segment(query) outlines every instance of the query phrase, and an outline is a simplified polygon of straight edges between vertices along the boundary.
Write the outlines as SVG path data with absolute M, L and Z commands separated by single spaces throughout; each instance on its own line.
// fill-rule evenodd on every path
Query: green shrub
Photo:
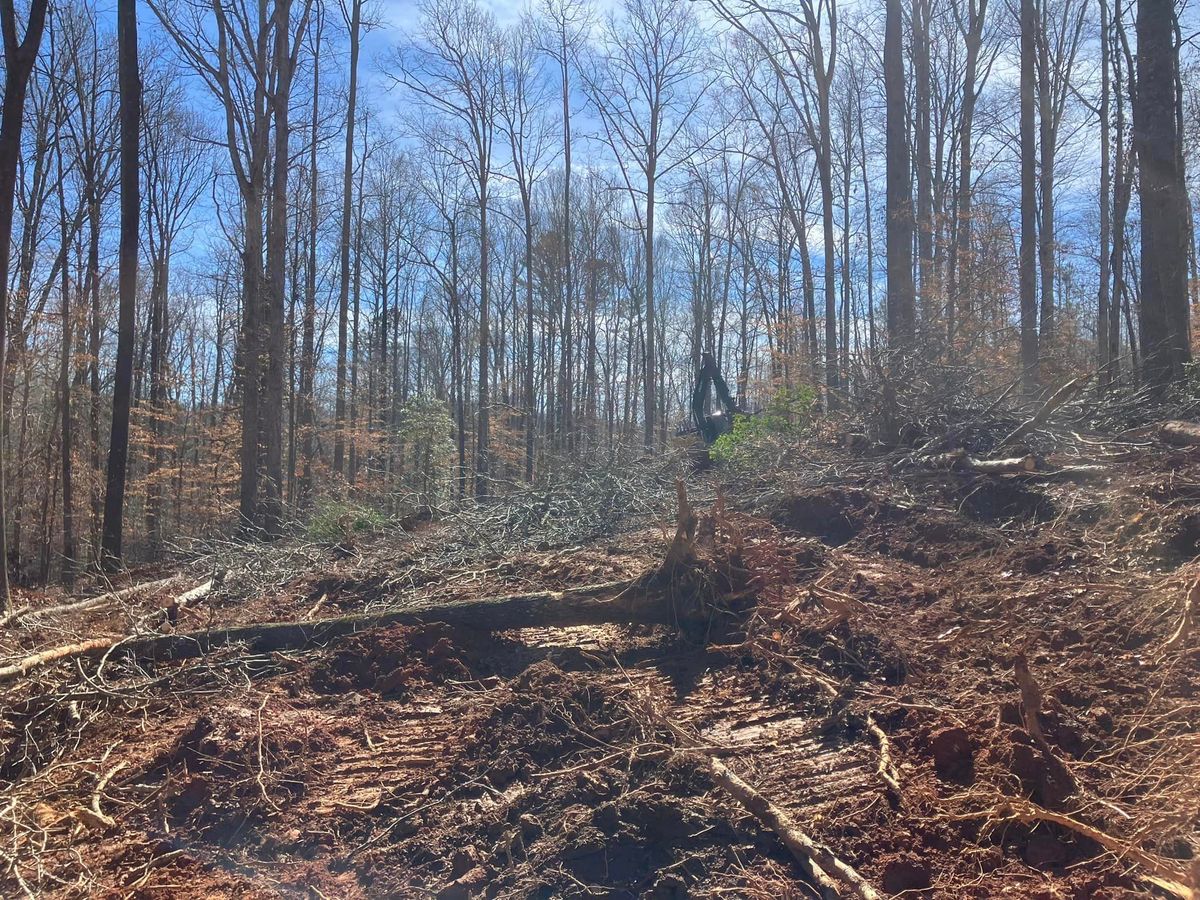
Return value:
M 427 397 L 413 397 L 400 410 L 396 437 L 400 464 L 400 480 L 403 491 L 420 496 L 425 503 L 437 503 L 449 498 L 455 465 L 454 422 L 444 401 Z
M 799 439 L 812 422 L 817 396 L 812 387 L 800 386 L 781 390 L 774 395 L 760 413 L 753 415 L 735 415 L 732 430 L 719 437 L 710 449 L 710 457 L 715 461 L 725 463 L 738 463 L 747 461 L 767 442 L 773 439 Z
M 307 526 L 306 532 L 309 539 L 317 543 L 337 544 L 350 543 L 355 535 L 377 532 L 387 527 L 388 519 L 380 510 L 344 501 L 326 500 L 319 502 Z

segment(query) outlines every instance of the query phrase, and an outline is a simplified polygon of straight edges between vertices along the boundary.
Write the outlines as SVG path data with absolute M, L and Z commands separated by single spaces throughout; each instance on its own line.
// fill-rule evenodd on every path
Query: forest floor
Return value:
M 1038 460 L 1039 472 L 994 475 L 905 465 L 895 455 L 872 457 L 817 438 L 739 476 L 714 470 L 686 476 L 700 522 L 693 555 L 667 586 L 679 626 L 615 623 L 493 631 L 462 626 L 393 624 L 296 650 L 230 644 L 192 658 L 154 661 L 116 649 L 39 667 L 6 683 L 0 728 L 0 895 L 52 897 L 783 897 L 846 896 L 1087 898 L 1189 895 L 1200 871 L 1200 635 L 1191 632 L 1200 568 L 1200 449 L 1171 449 L 1147 435 L 1077 435 Z M 304 621 L 425 604 L 617 582 L 643 586 L 661 567 L 676 526 L 674 474 L 663 464 L 637 476 L 596 472 L 420 528 L 359 537 L 332 549 L 298 542 L 270 549 L 220 548 L 225 580 L 206 597 L 158 623 L 164 602 L 205 581 L 213 559 L 192 561 L 175 581 L 94 609 L 27 615 L 0 630 L 0 665 L 56 645 L 156 628 L 192 632 L 237 623 Z M 768 826 L 713 780 L 716 758 L 868 884 L 814 876 Z M 167 569 L 132 573 L 131 583 L 163 578 Z M 33 610 L 65 598 L 36 595 Z M 1048 476 L 1066 464 L 1098 467 Z

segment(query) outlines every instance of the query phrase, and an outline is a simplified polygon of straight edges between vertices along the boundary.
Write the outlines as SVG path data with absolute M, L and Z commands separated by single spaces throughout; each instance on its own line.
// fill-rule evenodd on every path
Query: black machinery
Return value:
M 706 445 L 711 445 L 723 434 L 732 430 L 734 416 L 737 411 L 736 405 L 725 381 L 720 372 L 712 355 L 706 352 L 702 356 L 702 362 L 692 396 L 692 414 L 695 425 Z M 710 405 L 710 393 L 714 389 L 719 408 L 710 413 L 706 411 Z

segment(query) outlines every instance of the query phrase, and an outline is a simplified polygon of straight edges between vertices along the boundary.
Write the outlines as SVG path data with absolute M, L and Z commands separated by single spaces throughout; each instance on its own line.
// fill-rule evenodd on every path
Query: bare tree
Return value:
M 350 258 L 354 163 L 354 149 L 358 84 L 358 69 L 362 24 L 362 0 L 350 0 L 349 11 L 343 1 L 341 7 L 349 32 L 350 52 L 343 166 L 342 199 L 339 252 L 338 330 L 333 465 L 334 473 L 340 477 L 344 472 L 346 397 L 348 305 L 351 273 Z
M 611 16 L 606 23 L 601 54 L 593 71 L 586 77 L 588 92 L 599 113 L 605 140 L 617 159 L 643 241 L 645 330 L 644 371 L 644 446 L 650 451 L 657 445 L 656 428 L 659 418 L 655 258 L 656 246 L 656 204 L 659 181 L 680 165 L 684 157 L 677 152 L 688 122 L 704 97 L 704 58 L 701 51 L 704 34 L 690 8 L 665 0 L 625 0 L 621 16 Z
M 140 211 L 140 170 L 139 155 L 141 103 L 141 79 L 138 61 L 136 0 L 118 0 L 118 56 L 120 99 L 120 141 L 121 223 L 119 265 L 119 311 L 117 356 L 113 403 L 113 418 L 108 461 L 100 562 L 107 570 L 117 567 L 122 560 L 123 513 L 128 461 L 130 411 L 132 399 Z
M 1020 302 L 1020 349 L 1024 389 L 1028 394 L 1036 391 L 1039 378 L 1038 366 L 1039 356 L 1037 321 L 1037 196 L 1036 175 L 1037 137 L 1035 127 L 1035 101 L 1038 22 L 1034 0 L 1021 0 L 1019 25 L 1020 37 L 1020 178 L 1021 190 L 1019 278 Z
M 0 382 L 4 381 L 8 312 L 9 265 L 18 162 L 21 155 L 21 135 L 24 119 L 25 98 L 30 76 L 39 51 L 46 18 L 48 0 L 31 0 L 23 35 L 19 34 L 14 0 L 0 0 L 0 30 L 3 36 L 5 72 L 3 105 L 0 109 Z M 5 480 L 4 454 L 0 452 L 0 611 L 8 609 L 9 595 L 6 511 L 3 497 Z M 5 414 L 0 402 L 0 419 Z
M 455 155 L 470 177 L 476 200 L 479 249 L 478 381 L 475 462 L 475 496 L 486 497 L 490 490 L 490 406 L 489 349 L 490 273 L 489 194 L 493 172 L 493 152 L 498 125 L 502 51 L 499 33 L 492 16 L 472 0 L 433 0 L 422 9 L 422 24 L 419 39 L 400 49 L 394 57 L 394 79 L 455 125 Z
M 146 531 L 153 551 L 160 549 L 162 539 L 163 489 L 158 473 L 165 463 L 167 364 L 171 330 L 169 310 L 172 258 L 181 234 L 208 183 L 203 128 L 184 105 L 179 84 L 165 71 L 153 70 L 144 94 L 146 112 L 142 136 L 146 228 L 145 233 L 150 266 L 148 398 L 149 428 L 154 443 L 147 459 Z
M 966 54 L 964 64 L 958 138 L 959 154 L 953 223 L 953 248 L 950 255 L 947 308 L 947 347 L 952 354 L 957 337 L 958 313 L 963 300 L 960 294 L 971 290 L 972 203 L 974 183 L 974 132 L 976 107 L 995 56 L 985 59 L 983 51 L 985 30 L 988 14 L 988 0 L 966 0 L 965 18 L 960 4 L 953 4 L 959 32 L 962 36 Z
M 549 162 L 552 134 L 548 119 L 540 112 L 549 99 L 538 61 L 535 26 L 527 17 L 509 30 L 505 47 L 505 65 L 499 87 L 499 109 L 511 155 L 512 178 L 518 189 L 522 220 L 526 344 L 525 375 L 525 480 L 533 480 L 536 418 L 534 374 L 534 288 L 533 269 L 534 235 L 533 193 Z M 564 193 L 570 190 L 570 157 L 569 54 L 574 48 L 574 18 L 568 5 L 551 11 L 552 16 L 557 13 L 554 52 L 558 52 L 563 100 L 564 161 Z M 564 205 L 564 277 L 566 297 L 571 297 L 571 209 L 569 199 Z
M 1039 169 L 1040 203 L 1039 247 L 1040 293 L 1039 349 L 1044 356 L 1054 347 L 1054 322 L 1056 265 L 1055 176 L 1061 129 L 1068 100 L 1075 88 L 1075 67 L 1081 43 L 1087 5 L 1083 0 L 1041 0 L 1039 25 L 1037 31 L 1038 63 L 1038 110 L 1040 161 Z

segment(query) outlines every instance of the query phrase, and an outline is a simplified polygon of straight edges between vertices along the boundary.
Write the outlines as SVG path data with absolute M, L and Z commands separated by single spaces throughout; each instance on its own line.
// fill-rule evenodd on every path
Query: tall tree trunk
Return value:
M 350 274 L 351 219 L 353 192 L 354 137 L 362 0 L 350 0 L 351 7 L 350 28 L 350 63 L 345 135 L 342 208 L 340 232 L 338 330 L 335 408 L 335 429 L 333 453 L 333 472 L 339 477 L 344 475 L 347 349 L 348 339 L 347 333 Z
M 968 18 L 964 38 L 966 54 L 963 82 L 963 97 L 959 125 L 959 161 L 954 222 L 954 241 L 949 263 L 949 287 L 947 301 L 947 349 L 953 358 L 956 338 L 960 301 L 970 296 L 971 288 L 972 197 L 973 179 L 973 131 L 975 107 L 978 97 L 978 64 L 988 0 L 968 0 Z
M 488 181 L 485 166 L 481 165 L 479 184 L 480 296 L 478 349 L 477 430 L 475 469 L 475 494 L 477 498 L 487 497 L 490 492 L 490 394 L 489 361 L 490 239 L 488 228 Z
M 63 509 L 62 540 L 63 555 L 62 580 L 69 587 L 75 583 L 77 552 L 74 526 L 73 467 L 73 430 L 71 406 L 71 383 L 72 341 L 74 329 L 70 299 L 69 266 L 63 265 L 61 272 L 61 304 L 62 334 L 59 375 L 61 472 Z M 71 239 L 65 200 L 65 185 L 60 151 L 58 165 L 61 239 L 65 247 Z
M 299 425 L 301 430 L 302 466 L 298 489 L 298 505 L 304 507 L 312 500 L 314 475 L 313 468 L 316 455 L 315 412 L 314 390 L 316 361 L 315 344 L 318 220 L 318 132 L 321 46 L 323 20 L 321 16 L 322 6 L 317 6 L 318 15 L 313 54 L 313 85 L 309 163 L 309 203 L 308 240 L 300 370 L 300 396 Z
M 1099 0 L 1101 49 L 1101 94 L 1098 115 L 1100 128 L 1099 243 L 1099 285 L 1096 329 L 1097 361 L 1101 389 L 1109 389 L 1112 380 L 1111 359 L 1109 353 L 1108 328 L 1111 291 L 1111 263 L 1109 254 L 1111 241 L 1111 138 L 1110 134 L 1111 54 L 1108 0 Z
M 836 304 L 836 248 L 834 218 L 834 198 L 831 125 L 827 82 L 818 87 L 820 133 L 818 153 L 818 166 L 822 203 L 824 269 L 825 355 L 825 383 L 830 392 L 828 401 L 831 406 L 836 403 L 834 392 L 840 388 L 840 381 L 838 361 L 838 324 Z
M 901 0 L 887 0 L 884 55 L 886 106 L 886 188 L 887 302 L 889 347 L 903 356 L 911 354 L 915 345 L 915 292 L 912 261 L 913 228 L 910 171 L 905 94 Z
M 263 407 L 260 415 L 261 437 L 265 463 L 259 521 L 264 536 L 273 539 L 281 535 L 284 515 L 283 430 L 285 367 L 285 348 L 286 271 L 288 220 L 289 128 L 290 97 L 293 71 L 291 40 L 291 0 L 275 0 L 275 88 L 272 100 L 275 133 L 274 158 L 272 166 L 272 196 L 267 239 L 267 288 L 264 307 L 263 330 L 267 364 Z
M 534 295 L 533 272 L 533 219 L 531 198 L 527 189 L 522 196 L 523 222 L 525 290 L 525 324 L 526 334 L 525 357 L 525 480 L 532 483 L 534 472 L 536 409 L 534 366 L 534 324 L 533 301 Z
M 119 294 L 118 339 L 114 387 L 113 418 L 107 469 L 104 517 L 101 552 L 105 570 L 115 569 L 122 560 L 122 521 L 127 472 L 130 414 L 132 398 L 138 256 L 138 233 L 140 213 L 139 157 L 141 82 L 138 61 L 136 0 L 118 0 L 118 51 L 120 106 L 120 162 L 121 210 L 118 288 Z
M 1039 355 L 1045 358 L 1054 353 L 1055 273 L 1055 208 L 1054 185 L 1056 153 L 1056 131 L 1051 84 L 1051 75 L 1049 19 L 1046 0 L 1042 0 L 1037 31 L 1038 63 L 1037 85 L 1040 159 L 1039 174 L 1040 196 L 1039 258 L 1040 280 Z
M 1132 192 L 1133 152 L 1126 139 L 1126 84 L 1132 93 L 1131 74 L 1122 60 L 1131 60 L 1125 31 L 1122 4 L 1118 2 L 1113 5 L 1112 17 L 1111 56 L 1113 67 L 1113 96 L 1115 107 L 1114 145 L 1116 149 L 1113 172 L 1113 229 L 1111 254 L 1112 288 L 1109 310 L 1108 336 L 1110 368 L 1114 383 L 1119 374 L 1122 312 L 1127 306 L 1127 292 L 1125 271 L 1127 215 Z M 1132 354 L 1135 346 L 1130 343 Z
M 648 168 L 646 182 L 647 188 L 644 245 L 645 295 L 644 410 L 645 417 L 643 442 L 647 451 L 653 451 L 655 444 L 655 428 L 657 416 L 657 365 L 655 344 L 656 328 L 655 289 L 655 248 L 654 244 L 655 228 L 656 177 L 653 161 Z
M 1036 38 L 1037 20 L 1034 0 L 1020 0 L 1020 150 L 1021 194 L 1019 279 L 1020 305 L 1020 355 L 1024 390 L 1029 394 L 1036 393 L 1039 381 L 1038 362 L 1039 354 L 1037 290 L 1037 201 L 1036 168 L 1037 143 L 1035 127 Z
M 1187 224 L 1189 213 L 1183 167 L 1182 136 L 1177 115 L 1178 56 L 1175 0 L 1139 0 L 1136 23 L 1137 47 L 1137 90 L 1134 106 L 1134 142 L 1139 162 L 1139 191 L 1141 210 L 1141 300 L 1139 321 L 1143 368 L 1147 382 L 1160 390 L 1183 377 L 1186 364 L 1191 360 L 1189 311 L 1187 288 Z
M 29 77 L 37 57 L 45 22 L 48 0 L 32 0 L 24 36 L 18 39 L 14 0 L 0 0 L 0 29 L 3 33 L 5 76 L 3 104 L 0 108 L 0 384 L 7 384 L 5 365 L 9 311 L 9 271 L 14 205 L 25 101 Z M 0 452 L 0 613 L 9 608 L 8 554 L 5 491 L 5 453 Z M 0 422 L 6 421 L 2 392 L 0 392 Z
M 916 224 L 919 261 L 919 289 L 922 323 L 934 316 L 933 302 L 935 298 L 934 270 L 933 181 L 933 167 L 930 143 L 931 112 L 930 37 L 930 22 L 931 0 L 912 0 L 913 58 L 913 79 L 915 83 L 915 109 L 914 122 L 917 177 Z

